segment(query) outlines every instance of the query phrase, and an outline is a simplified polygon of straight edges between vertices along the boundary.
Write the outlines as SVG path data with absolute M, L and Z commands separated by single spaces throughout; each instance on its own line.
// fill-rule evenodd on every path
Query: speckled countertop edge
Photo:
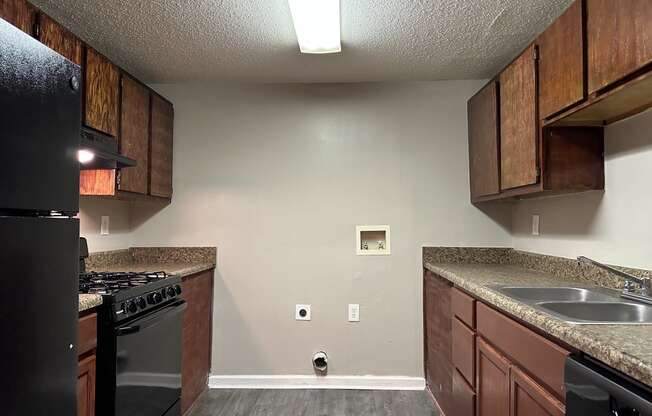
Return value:
M 168 274 L 182 277 L 182 278 L 208 270 L 212 269 L 216 267 L 215 263 L 193 263 L 163 262 L 149 263 L 145 262 L 141 263 L 111 265 L 107 265 L 98 268 L 94 268 L 93 271 L 104 272 L 154 272 L 163 271 Z
M 211 269 L 216 267 L 216 257 L 217 251 L 216 247 L 131 247 L 133 248 L 112 251 L 92 253 L 86 261 L 86 267 L 88 271 L 105 272 L 123 272 L 127 271 L 138 272 L 150 272 L 163 271 L 169 274 L 184 277 Z
M 78 312 L 82 312 L 100 306 L 103 302 L 102 296 L 94 294 L 79 294 Z
M 567 344 L 652 387 L 652 360 L 643 358 L 644 353 L 637 355 L 624 350 L 623 343 L 629 343 L 630 350 L 639 346 L 643 349 L 652 349 L 652 326 L 602 325 L 578 325 L 570 324 L 496 291 L 487 286 L 500 283 L 501 273 L 506 277 L 520 274 L 530 276 L 533 284 L 562 284 L 587 285 L 587 281 L 564 278 L 547 273 L 501 262 L 456 264 L 424 262 L 424 267 L 493 306 L 535 327 Z M 477 276 L 491 274 L 491 284 L 479 283 L 459 271 L 470 266 L 470 274 Z M 634 340 L 626 337 L 632 333 L 636 334 Z M 485 269 L 492 269 L 488 273 Z

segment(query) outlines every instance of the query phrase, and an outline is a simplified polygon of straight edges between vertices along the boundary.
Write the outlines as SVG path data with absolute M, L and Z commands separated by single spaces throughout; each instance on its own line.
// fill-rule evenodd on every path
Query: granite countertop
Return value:
M 216 247 L 134 247 L 129 249 L 92 253 L 86 261 L 86 270 L 100 272 L 154 272 L 163 271 L 169 274 L 184 277 L 208 270 L 216 267 Z
M 618 285 L 597 272 L 591 281 L 591 273 L 586 269 L 573 278 L 563 274 L 578 271 L 564 269 L 564 267 L 579 267 L 576 262 L 550 260 L 549 256 L 541 256 L 515 252 L 499 258 L 482 255 L 478 258 L 472 259 L 465 257 L 452 259 L 447 256 L 428 255 L 424 248 L 424 267 L 487 303 L 523 321 L 561 341 L 652 387 L 652 325 L 608 325 L 570 324 L 497 291 L 491 287 L 498 285 L 510 285 L 600 287 L 605 291 L 613 290 Z M 647 274 L 645 270 L 636 274 Z
M 92 309 L 102 304 L 103 300 L 101 295 L 93 294 L 79 294 L 79 304 L 78 309 L 80 313 L 87 310 Z

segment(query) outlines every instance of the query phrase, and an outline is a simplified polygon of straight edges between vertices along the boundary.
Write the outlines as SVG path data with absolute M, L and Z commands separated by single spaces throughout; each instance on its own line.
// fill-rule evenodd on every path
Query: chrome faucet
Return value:
M 583 256 L 580 256 L 576 259 L 581 263 L 587 263 L 612 273 L 625 279 L 625 283 L 621 295 L 622 298 L 630 299 L 652 304 L 652 280 L 648 278 L 637 277 L 631 274 L 601 263 Z

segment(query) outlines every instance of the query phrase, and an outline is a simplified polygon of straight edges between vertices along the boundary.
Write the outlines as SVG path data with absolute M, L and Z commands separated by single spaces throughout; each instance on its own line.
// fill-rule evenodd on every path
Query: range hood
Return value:
M 81 131 L 80 146 L 78 156 L 81 170 L 110 169 L 117 169 L 136 166 L 136 161 L 120 154 L 118 150 L 118 145 L 116 139 L 110 136 L 106 135 L 94 130 L 82 127 Z

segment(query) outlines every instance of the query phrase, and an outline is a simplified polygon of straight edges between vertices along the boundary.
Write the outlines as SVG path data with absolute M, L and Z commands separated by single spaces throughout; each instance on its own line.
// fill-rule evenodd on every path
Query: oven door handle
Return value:
M 151 327 L 172 316 L 183 312 L 187 307 L 187 303 L 183 299 L 167 306 L 161 310 L 138 320 L 135 323 L 128 326 L 120 327 L 116 328 L 116 335 L 119 336 L 127 335 L 137 333 L 144 329 Z

